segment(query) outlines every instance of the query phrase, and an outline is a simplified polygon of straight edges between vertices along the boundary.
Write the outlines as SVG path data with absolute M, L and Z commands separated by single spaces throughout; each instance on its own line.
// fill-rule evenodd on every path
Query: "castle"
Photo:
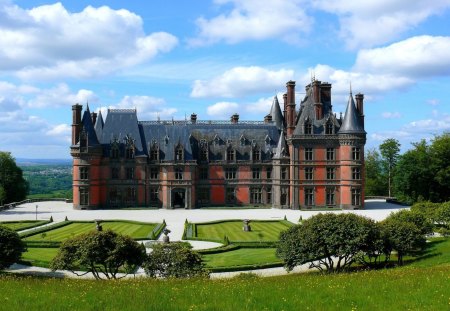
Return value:
M 230 121 L 209 121 L 197 120 L 197 114 L 192 114 L 189 120 L 177 121 L 139 121 L 135 109 L 109 109 L 105 121 L 100 113 L 91 113 L 88 106 L 82 114 L 82 105 L 72 105 L 73 116 L 71 154 L 73 158 L 73 208 L 78 209 L 90 209 L 128 207 L 197 208 L 204 206 L 269 206 L 278 208 L 309 209 L 333 207 L 347 209 L 364 208 L 364 149 L 366 134 L 364 129 L 363 94 L 350 95 L 344 117 L 335 115 L 332 110 L 331 97 L 331 84 L 313 80 L 306 88 L 306 93 L 297 111 L 295 96 L 295 81 L 286 82 L 287 92 L 283 96 L 283 112 L 276 96 L 269 114 L 261 121 L 239 121 L 239 114 L 232 115 Z

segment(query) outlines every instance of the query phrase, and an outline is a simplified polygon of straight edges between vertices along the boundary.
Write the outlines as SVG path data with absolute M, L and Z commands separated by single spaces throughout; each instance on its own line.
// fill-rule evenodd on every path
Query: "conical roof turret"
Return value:
M 281 130 L 283 127 L 283 117 L 279 103 L 277 96 L 274 96 L 270 112 L 269 114 L 271 115 L 272 119 L 272 120 L 276 125 L 279 130 Z
M 273 159 L 280 159 L 287 155 L 287 147 L 285 138 L 284 133 L 282 130 L 278 141 L 278 142 Z
M 349 98 L 344 118 L 339 131 L 340 134 L 351 133 L 365 133 L 365 131 L 361 121 L 361 117 L 356 108 L 352 93 L 350 92 Z
M 100 109 L 94 127 L 97 137 L 100 138 L 102 134 L 104 123 L 104 122 L 101 111 Z

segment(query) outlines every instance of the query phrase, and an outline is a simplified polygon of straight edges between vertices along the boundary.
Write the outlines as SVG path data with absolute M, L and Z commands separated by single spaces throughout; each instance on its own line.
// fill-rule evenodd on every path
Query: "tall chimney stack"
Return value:
M 287 121 L 286 119 L 287 127 L 287 134 L 291 136 L 294 131 L 295 127 L 295 117 L 296 119 L 295 112 L 295 81 L 289 81 L 286 83 L 287 89 Z
M 197 114 L 193 113 L 192 112 L 190 119 L 192 124 L 196 124 L 197 118 Z
M 72 106 L 73 121 L 72 122 L 72 145 L 76 145 L 78 142 L 81 129 L 81 116 L 82 106 L 78 104 L 76 104 Z
M 235 113 L 231 116 L 231 123 L 236 124 L 238 123 L 239 119 L 239 114 Z
M 357 111 L 359 112 L 360 116 L 361 123 L 363 126 L 364 129 L 364 114 L 363 110 L 364 102 L 364 95 L 360 93 L 359 93 L 355 95 L 356 105 Z

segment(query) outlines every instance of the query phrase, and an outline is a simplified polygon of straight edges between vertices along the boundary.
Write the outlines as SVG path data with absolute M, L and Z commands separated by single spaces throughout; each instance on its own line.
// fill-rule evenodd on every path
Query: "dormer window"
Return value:
M 214 145 L 218 146 L 220 143 L 220 139 L 217 134 L 216 134 L 214 138 Z
M 245 146 L 246 139 L 245 138 L 242 134 L 241 136 L 240 139 L 240 144 L 241 146 Z
M 126 157 L 126 159 L 134 159 L 134 147 L 130 147 L 132 146 L 128 147 L 127 147 L 125 151 Z
M 235 159 L 235 150 L 232 148 L 228 148 L 226 154 L 226 160 L 229 161 L 234 161 Z
M 180 145 L 178 145 L 175 150 L 175 160 L 178 161 L 183 161 L 184 159 L 184 148 Z
M 266 145 L 270 145 L 271 138 L 270 140 L 270 138 L 267 134 L 265 138 L 265 143 Z
M 227 144 L 230 145 L 232 144 L 232 139 L 227 139 Z
M 157 146 L 153 146 L 150 151 L 150 161 L 158 161 L 159 159 L 159 148 Z
M 329 135 L 333 134 L 333 125 L 331 121 L 328 121 L 325 125 L 325 134 Z
M 112 159 L 118 159 L 119 157 L 119 149 L 117 145 L 113 145 L 111 148 L 111 153 L 110 155 Z
M 167 145 L 169 142 L 169 137 L 166 135 L 164 138 L 165 145 Z
M 252 152 L 252 160 L 255 161 L 260 161 L 261 159 L 261 152 L 259 148 L 254 148 Z
M 306 121 L 304 125 L 304 134 L 307 135 L 311 135 L 312 133 L 312 125 L 310 121 Z

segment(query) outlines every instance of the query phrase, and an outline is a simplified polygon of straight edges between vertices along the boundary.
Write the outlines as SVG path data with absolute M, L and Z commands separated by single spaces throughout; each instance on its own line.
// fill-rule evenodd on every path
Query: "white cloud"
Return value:
M 359 51 L 354 68 L 359 71 L 372 72 L 378 73 L 382 72 L 398 76 L 417 77 L 426 77 L 444 75 L 450 74 L 450 56 L 448 52 L 450 49 L 450 37 L 417 36 L 401 41 L 385 47 Z
M 197 98 L 202 97 L 235 97 L 248 95 L 259 92 L 268 92 L 273 91 L 294 77 L 294 70 L 282 69 L 275 71 L 256 66 L 251 66 L 249 67 L 235 67 L 224 72 L 224 73 L 209 80 L 198 80 L 194 81 L 191 97 Z
M 362 47 L 369 47 L 386 43 L 396 39 L 402 34 L 418 25 L 432 16 L 439 14 L 450 7 L 450 0 L 436 0 L 432 1 L 410 0 L 371 0 L 359 1 L 337 0 L 317 0 L 313 3 L 315 7 L 339 16 L 340 26 L 340 35 L 346 42 L 346 46 L 351 49 Z
M 397 119 L 402 117 L 402 115 L 398 112 L 383 112 L 382 115 L 383 118 L 386 119 Z
M 127 10 L 114 10 L 106 6 L 96 8 L 89 6 L 80 12 L 74 13 L 67 11 L 61 3 L 40 6 L 29 10 L 22 9 L 16 5 L 5 3 L 0 7 L 0 44 L 2 48 L 0 52 L 0 71 L 14 72 L 22 79 L 52 79 L 60 77 L 70 77 L 83 78 L 100 75 L 138 64 L 150 59 L 159 53 L 170 51 L 178 42 L 177 38 L 168 33 L 162 32 L 145 35 L 143 28 L 143 23 L 141 17 Z
M 427 99 L 427 104 L 432 105 L 430 106 L 435 106 L 439 105 L 440 101 L 437 99 L 429 99 L 428 101 Z
M 238 104 L 233 102 L 219 102 L 207 107 L 207 114 L 212 117 L 220 119 L 225 120 L 231 117 L 232 114 L 237 112 L 240 108 Z
M 57 125 L 51 126 L 49 130 L 47 130 L 46 135 L 48 136 L 64 138 L 65 142 L 70 143 L 71 141 L 71 126 L 70 126 L 67 124 L 59 124 Z
M 72 92 L 67 84 L 62 83 L 52 88 L 39 90 L 35 97 L 27 102 L 27 106 L 31 108 L 36 108 L 57 107 L 73 105 L 73 104 L 78 103 L 84 104 L 88 102 L 94 103 L 98 101 L 97 95 L 92 91 L 84 89 L 80 89 L 75 93 Z
M 231 11 L 209 19 L 202 17 L 195 20 L 200 32 L 197 37 L 189 40 L 190 45 L 204 45 L 222 41 L 233 44 L 247 40 L 262 40 L 270 38 L 281 38 L 286 42 L 294 43 L 298 41 L 301 33 L 308 33 L 313 22 L 312 18 L 308 17 L 304 10 L 305 6 L 305 1 L 299 0 L 265 0 L 263 3 L 258 0 L 215 0 L 214 2 L 219 6 L 231 5 Z

